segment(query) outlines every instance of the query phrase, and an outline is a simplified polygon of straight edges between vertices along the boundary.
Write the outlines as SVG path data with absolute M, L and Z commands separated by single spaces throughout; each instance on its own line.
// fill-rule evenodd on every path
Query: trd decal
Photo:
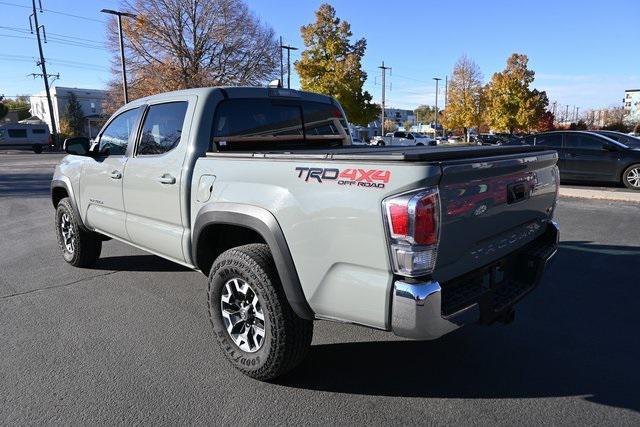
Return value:
M 372 169 L 350 168 L 342 170 L 334 168 L 318 168 L 296 167 L 297 177 L 307 182 L 317 182 L 319 183 L 332 182 L 339 184 L 337 185 L 377 188 L 384 188 L 386 183 L 390 181 L 391 175 L 391 171 L 385 170 Z

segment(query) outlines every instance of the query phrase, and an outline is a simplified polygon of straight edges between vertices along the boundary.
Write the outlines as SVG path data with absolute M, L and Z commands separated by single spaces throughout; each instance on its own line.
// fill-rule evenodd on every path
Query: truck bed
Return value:
M 424 162 L 478 158 L 501 155 L 533 153 L 545 151 L 545 148 L 525 145 L 515 146 L 474 146 L 452 147 L 438 147 L 422 146 L 408 147 L 386 146 L 382 147 L 374 146 L 349 146 L 327 149 L 315 149 L 288 151 L 257 151 L 247 152 L 243 151 L 207 152 L 207 156 L 213 157 L 250 158 L 297 159 L 351 161 L 357 160 L 364 161 L 391 161 Z

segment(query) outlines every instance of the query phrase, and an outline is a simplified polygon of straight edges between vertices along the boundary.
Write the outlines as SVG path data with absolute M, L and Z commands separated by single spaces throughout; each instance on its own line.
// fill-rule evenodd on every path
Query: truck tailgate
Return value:
M 544 232 L 546 222 L 550 219 L 557 195 L 558 177 L 556 166 L 557 154 L 553 150 L 533 153 L 516 154 L 493 157 L 454 160 L 441 162 L 442 176 L 440 184 L 441 224 L 438 252 L 434 278 L 439 281 L 446 281 L 499 259 L 528 243 Z

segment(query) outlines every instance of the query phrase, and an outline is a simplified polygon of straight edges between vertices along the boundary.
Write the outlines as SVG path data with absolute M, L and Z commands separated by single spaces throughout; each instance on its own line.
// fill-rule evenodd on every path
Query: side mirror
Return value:
M 91 156 L 90 147 L 90 139 L 86 137 L 74 137 L 65 139 L 63 146 L 66 153 L 74 155 L 87 156 Z

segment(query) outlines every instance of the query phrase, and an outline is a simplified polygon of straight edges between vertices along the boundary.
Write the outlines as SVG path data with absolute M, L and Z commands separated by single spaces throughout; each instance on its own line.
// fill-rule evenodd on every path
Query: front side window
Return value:
M 174 148 L 179 144 L 181 138 L 181 134 L 188 103 L 183 101 L 160 104 L 150 106 L 145 118 L 137 150 L 137 155 L 153 155 L 162 154 L 169 151 Z
M 125 155 L 130 134 L 134 129 L 139 109 L 135 108 L 122 113 L 112 120 L 102 134 L 99 143 L 99 153 L 111 155 Z
M 8 133 L 9 137 L 14 138 L 27 138 L 27 130 L 25 129 L 8 129 Z

